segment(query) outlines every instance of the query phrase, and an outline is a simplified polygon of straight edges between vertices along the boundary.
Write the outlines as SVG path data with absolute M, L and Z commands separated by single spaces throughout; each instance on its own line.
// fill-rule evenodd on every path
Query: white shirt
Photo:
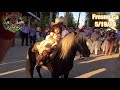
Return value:
M 50 35 L 47 35 L 45 39 L 46 40 L 43 40 L 37 47 L 40 55 L 44 50 L 50 50 L 51 47 L 58 44 L 57 40 L 55 40 L 60 38 L 60 34 L 56 34 L 52 32 L 51 31 Z
M 69 32 L 67 30 L 63 30 L 62 33 L 62 37 L 61 38 L 65 37 L 65 34 L 66 36 Z
M 92 36 L 91 36 L 93 41 L 97 41 L 101 38 L 99 34 L 93 33 L 92 32 Z

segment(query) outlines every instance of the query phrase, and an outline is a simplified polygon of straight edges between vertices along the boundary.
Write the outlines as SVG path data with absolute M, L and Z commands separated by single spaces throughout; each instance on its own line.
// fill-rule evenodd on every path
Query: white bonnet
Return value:
M 54 33 L 52 32 L 49 34 L 52 36 L 54 36 Z

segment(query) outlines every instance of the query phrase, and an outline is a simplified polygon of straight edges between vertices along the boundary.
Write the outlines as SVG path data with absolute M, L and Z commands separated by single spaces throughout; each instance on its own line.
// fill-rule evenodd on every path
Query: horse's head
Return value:
M 61 49 L 60 47 L 61 50 L 60 57 L 64 59 L 65 58 L 71 56 L 69 55 L 74 55 L 71 53 L 75 52 L 74 53 L 77 51 L 78 51 L 85 57 L 89 57 L 90 53 L 90 52 L 86 43 L 86 38 L 85 34 L 81 32 L 82 33 L 78 33 L 75 32 L 71 33 L 65 36 L 61 41 Z
M 77 49 L 80 53 L 81 55 L 82 53 L 83 57 L 89 57 L 90 53 L 90 49 L 89 51 L 87 44 L 86 43 L 86 37 L 84 33 L 80 32 L 81 33 L 75 33 L 76 35 L 76 47 Z

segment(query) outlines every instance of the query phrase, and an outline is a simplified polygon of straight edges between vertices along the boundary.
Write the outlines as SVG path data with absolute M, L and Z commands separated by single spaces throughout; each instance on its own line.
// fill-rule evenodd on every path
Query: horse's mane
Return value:
M 80 44 L 85 43 L 86 39 L 85 33 L 81 32 L 77 35 L 76 41 L 77 40 L 81 42 L 82 43 Z
M 70 51 L 73 45 L 75 45 L 75 37 L 76 37 L 74 33 L 75 32 L 71 33 L 64 37 L 61 42 L 61 49 L 60 58 L 62 58 L 63 59 L 67 57 L 69 53 L 72 53 L 72 51 Z

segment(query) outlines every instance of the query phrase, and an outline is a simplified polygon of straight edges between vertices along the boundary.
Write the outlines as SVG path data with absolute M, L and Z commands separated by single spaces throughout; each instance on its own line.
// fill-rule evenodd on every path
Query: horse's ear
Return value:
M 75 35 L 77 35 L 77 32 L 74 32 Z

